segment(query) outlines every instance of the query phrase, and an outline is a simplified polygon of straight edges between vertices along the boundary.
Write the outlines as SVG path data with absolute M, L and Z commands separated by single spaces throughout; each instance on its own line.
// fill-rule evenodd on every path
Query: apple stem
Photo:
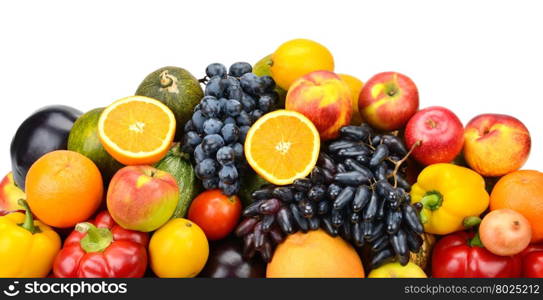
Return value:
M 394 178 L 394 188 L 398 187 L 397 186 L 397 177 L 396 177 L 402 164 L 407 160 L 414 150 L 414 149 L 422 144 L 422 142 L 423 141 L 419 140 L 415 143 L 414 143 L 408 152 L 403 158 L 398 161 L 394 162 L 395 166 L 394 170 L 391 176 L 395 177 Z

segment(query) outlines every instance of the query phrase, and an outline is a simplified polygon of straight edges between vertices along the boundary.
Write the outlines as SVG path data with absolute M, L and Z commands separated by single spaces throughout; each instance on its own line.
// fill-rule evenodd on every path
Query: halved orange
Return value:
M 101 143 L 109 154 L 119 162 L 126 165 L 130 165 L 153 164 L 163 158 L 169 149 L 175 135 L 176 123 L 174 115 L 168 107 L 159 101 L 154 99 L 142 96 L 131 96 L 119 100 L 113 103 L 104 110 L 101 115 L 98 124 L 98 133 Z
M 258 174 L 269 182 L 278 185 L 285 185 L 290 184 L 296 179 L 306 177 L 312 170 L 316 164 L 320 148 L 320 140 L 318 131 L 312 122 L 306 117 L 298 112 L 285 110 L 277 110 L 263 116 L 255 122 L 248 132 L 244 147 L 246 159 L 250 165 Z

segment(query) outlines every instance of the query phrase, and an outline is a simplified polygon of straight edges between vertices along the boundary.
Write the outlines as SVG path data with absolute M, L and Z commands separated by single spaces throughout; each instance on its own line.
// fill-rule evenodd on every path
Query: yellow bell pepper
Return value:
M 48 226 L 38 221 L 34 221 L 28 205 L 25 201 L 20 200 L 19 204 L 26 209 L 26 214 L 16 212 L 0 217 L 0 277 L 15 277 L 19 278 L 24 277 L 46 277 L 49 273 L 56 255 L 60 251 L 61 241 L 57 233 Z
M 421 202 L 422 206 L 420 216 L 426 232 L 434 234 L 438 234 L 442 235 L 451 233 L 473 225 L 481 220 L 477 217 L 486 210 L 489 204 L 489 196 L 485 188 L 485 182 L 482 176 L 470 169 L 451 164 L 441 163 L 428 166 L 418 176 L 417 183 L 412 186 L 411 195 L 412 203 Z

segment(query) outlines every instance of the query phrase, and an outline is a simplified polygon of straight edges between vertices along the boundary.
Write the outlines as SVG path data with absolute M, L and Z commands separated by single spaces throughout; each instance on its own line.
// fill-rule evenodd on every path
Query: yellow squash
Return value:
M 463 229 L 471 223 L 478 220 L 478 216 L 486 210 L 489 204 L 489 196 L 485 188 L 485 182 L 483 177 L 470 169 L 451 164 L 441 163 L 428 166 L 418 176 L 417 183 L 413 185 L 411 192 L 412 203 L 422 202 L 423 207 L 421 213 L 421 220 L 424 226 L 426 232 L 441 235 L 448 234 Z
M 9 277 L 30 277 L 34 278 L 39 277 L 46 277 L 50 272 L 54 259 L 60 248 L 61 244 L 61 240 L 57 233 L 48 226 L 38 221 L 34 221 L 31 213 L 26 202 L 21 200 L 19 204 L 26 209 L 26 215 L 19 212 L 12 213 L 5 216 L 0 217 L 0 277 L 4 278 Z

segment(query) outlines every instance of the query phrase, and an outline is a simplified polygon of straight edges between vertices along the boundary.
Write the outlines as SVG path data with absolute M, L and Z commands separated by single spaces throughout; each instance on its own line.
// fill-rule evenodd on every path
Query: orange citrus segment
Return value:
M 162 158 L 167 152 L 174 136 L 176 127 L 175 118 L 170 109 L 159 101 L 151 98 L 140 96 L 132 96 L 116 101 L 105 109 L 100 117 L 98 125 L 99 136 L 102 143 L 109 154 L 120 162 L 127 165 L 144 164 L 151 164 L 156 162 Z
M 316 128 L 308 118 L 298 112 L 283 110 L 278 110 L 265 115 L 256 121 L 247 134 L 244 149 L 247 161 L 257 173 L 271 183 L 278 185 L 284 185 L 292 183 L 296 179 L 306 177 L 311 171 L 316 163 L 320 147 L 320 143 L 319 134 Z

